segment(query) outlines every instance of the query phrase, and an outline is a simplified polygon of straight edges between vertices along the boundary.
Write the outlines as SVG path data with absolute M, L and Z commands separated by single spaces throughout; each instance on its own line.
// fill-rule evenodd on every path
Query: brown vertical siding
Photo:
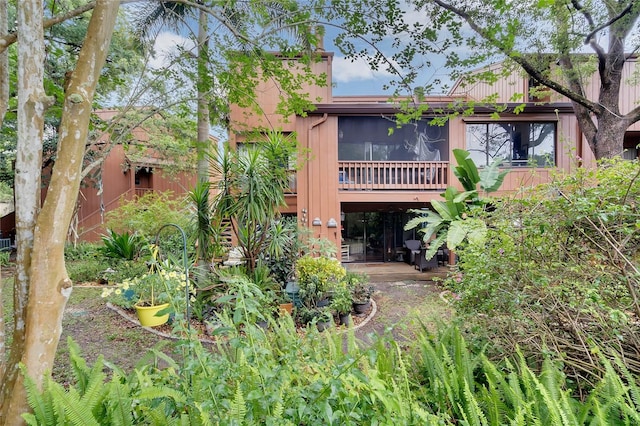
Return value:
M 134 182 L 134 169 L 127 167 L 123 167 L 126 161 L 125 154 L 122 146 L 115 145 L 103 165 L 102 176 L 102 183 L 103 189 L 101 195 L 96 187 L 97 182 L 92 180 L 85 180 L 80 191 L 78 217 L 78 232 L 80 241 L 99 241 L 101 235 L 105 234 L 104 223 L 107 213 L 118 208 L 124 200 L 129 200 L 136 196 L 136 190 Z M 172 191 L 175 199 L 185 198 L 187 192 L 194 188 L 197 179 L 195 171 L 191 173 L 180 173 L 175 176 L 167 177 L 159 167 L 155 167 L 149 190 L 160 192 Z
M 260 113 L 256 112 L 250 108 L 242 108 L 232 104 L 230 113 L 231 121 L 230 125 L 233 131 L 240 132 L 256 128 L 266 128 L 277 129 L 287 132 L 295 130 L 295 116 L 285 117 L 275 112 L 282 96 L 286 96 L 275 81 L 270 79 L 259 84 L 255 90 Z M 323 87 L 312 85 L 306 87 L 300 92 L 306 94 L 311 102 L 318 102 L 318 98 L 323 102 L 331 102 L 332 97 L 331 90 L 331 67 L 333 55 L 329 53 L 323 53 L 321 61 L 312 63 L 311 68 L 316 75 L 327 74 L 327 84 Z

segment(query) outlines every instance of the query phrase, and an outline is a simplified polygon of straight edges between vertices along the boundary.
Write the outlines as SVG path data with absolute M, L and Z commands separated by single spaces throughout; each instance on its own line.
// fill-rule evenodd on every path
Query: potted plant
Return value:
M 353 301 L 351 291 L 344 282 L 342 285 L 336 287 L 330 306 L 337 314 L 339 318 L 341 324 L 346 325 L 350 325 L 350 314 L 352 309 L 352 305 Z
M 287 294 L 284 290 L 279 294 L 278 302 L 279 304 L 278 311 L 280 316 L 288 315 L 292 315 L 293 313 L 294 304 Z
M 345 270 L 337 259 L 326 257 L 315 257 L 306 255 L 298 259 L 295 266 L 300 298 L 303 304 L 310 308 L 319 306 L 320 302 L 328 298 L 335 286 L 342 282 L 346 274 Z
M 323 331 L 332 326 L 333 320 L 333 316 L 328 306 L 326 307 L 308 307 L 304 306 L 296 310 L 297 319 L 303 324 L 307 325 L 315 323 L 318 331 Z
M 369 285 L 368 278 L 365 274 L 349 273 L 346 278 L 347 285 L 351 290 L 351 294 L 353 302 L 353 309 L 356 314 L 361 314 L 365 312 L 369 309 L 371 302 L 371 296 L 373 292 L 373 287 Z
M 134 308 L 142 326 L 157 326 L 166 323 L 169 317 L 169 307 L 172 302 L 175 310 L 176 305 L 181 304 L 186 297 L 185 293 L 187 282 L 187 277 L 182 269 L 172 267 L 169 262 L 157 263 L 157 250 L 152 250 L 152 260 L 148 272 L 140 276 L 124 280 L 116 285 L 105 288 L 102 293 L 102 297 L 108 298 L 112 303 L 125 308 Z

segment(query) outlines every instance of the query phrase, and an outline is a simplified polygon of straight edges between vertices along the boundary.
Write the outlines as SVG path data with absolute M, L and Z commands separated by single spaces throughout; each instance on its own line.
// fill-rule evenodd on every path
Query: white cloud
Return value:
M 176 54 L 179 46 L 180 47 L 185 50 L 189 50 L 195 47 L 193 41 L 181 36 L 181 35 L 169 32 L 162 32 L 157 37 L 154 44 L 155 55 L 152 58 L 149 63 L 150 67 L 157 69 L 160 68 L 170 66 L 173 58 Z
M 358 58 L 354 60 L 336 56 L 334 59 L 332 68 L 333 80 L 338 83 L 346 83 L 354 81 L 373 80 L 390 77 L 392 74 L 385 70 L 383 65 L 376 71 L 372 70 L 370 66 L 364 58 Z

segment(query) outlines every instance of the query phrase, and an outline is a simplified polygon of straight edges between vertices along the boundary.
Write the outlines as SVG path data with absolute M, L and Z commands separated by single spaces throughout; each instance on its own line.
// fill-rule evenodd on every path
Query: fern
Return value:
M 488 426 L 487 420 L 479 406 L 477 401 L 468 383 L 465 383 L 464 394 L 464 408 L 459 403 L 458 406 L 465 421 L 472 426 Z
M 106 410 L 107 412 L 107 418 L 109 419 L 112 426 L 128 426 L 133 424 L 133 417 L 131 412 L 131 408 L 133 405 L 133 401 L 130 396 L 131 390 L 127 383 L 121 383 L 121 379 L 124 376 L 120 374 L 122 373 L 115 371 L 110 384 Z
M 23 418 L 30 424 L 56 424 L 50 394 L 46 392 L 41 393 L 38 389 L 36 384 L 26 372 L 26 368 L 21 363 L 20 370 L 24 378 L 24 385 L 26 390 L 27 402 L 33 411 L 33 415 L 23 415 Z M 46 391 L 49 381 L 45 380 L 44 387 Z
M 63 388 L 57 384 L 50 387 L 50 391 L 53 395 L 54 401 L 57 401 L 55 410 L 60 418 L 66 420 L 57 424 L 67 423 L 67 419 L 71 424 L 79 426 L 99 426 L 99 422 L 94 418 L 93 414 L 89 408 L 81 402 L 77 392 L 72 388 L 66 393 Z
M 239 384 L 238 384 L 236 388 L 235 395 L 230 407 L 230 411 L 229 415 L 233 418 L 237 419 L 238 423 L 241 424 L 247 412 L 247 410 L 243 394 Z

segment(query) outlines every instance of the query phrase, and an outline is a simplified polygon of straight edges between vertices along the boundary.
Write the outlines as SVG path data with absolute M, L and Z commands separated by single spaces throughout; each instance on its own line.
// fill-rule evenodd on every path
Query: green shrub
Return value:
M 77 244 L 67 244 L 65 247 L 65 261 L 71 261 L 82 260 L 100 255 L 99 244 L 82 242 Z
M 14 197 L 13 193 L 13 189 L 7 182 L 1 181 L 0 182 L 0 202 L 12 202 Z
M 130 233 L 134 232 L 144 238 L 149 242 L 153 242 L 157 233 L 162 226 L 169 223 L 174 223 L 185 229 L 189 229 L 189 213 L 185 207 L 189 204 L 184 200 L 178 200 L 172 199 L 171 191 L 161 193 L 151 192 L 129 201 L 123 201 L 119 208 L 107 213 L 106 228 L 121 234 L 126 232 Z
M 108 234 L 102 236 L 103 245 L 100 249 L 101 253 L 108 257 L 119 258 L 127 260 L 133 260 L 138 258 L 141 254 L 146 245 L 145 239 L 136 234 L 130 234 L 126 232 L 119 234 L 109 228 Z
M 296 275 L 300 289 L 300 296 L 304 303 L 310 308 L 315 307 L 316 302 L 327 296 L 328 292 L 332 290 L 334 286 L 342 282 L 346 275 L 346 271 L 337 259 L 328 257 L 315 257 L 306 255 L 298 259 L 295 267 Z
M 640 389 L 635 378 L 617 358 L 611 362 L 597 355 L 602 351 L 594 350 L 596 364 L 603 373 L 590 393 L 583 394 L 581 400 L 572 396 L 572 382 L 563 373 L 563 365 L 547 354 L 538 368 L 541 372 L 537 375 L 520 352 L 516 354 L 513 362 L 504 359 L 494 364 L 483 354 L 470 352 L 462 335 L 456 328 L 440 329 L 436 337 L 425 332 L 418 335 L 416 343 L 408 355 L 413 361 L 412 377 L 418 386 L 414 387 L 418 400 L 428 406 L 430 411 L 455 424 L 528 425 L 638 424 L 640 420 Z
M 0 266 L 5 267 L 7 267 L 10 263 L 10 255 L 11 255 L 10 251 L 0 251 Z
M 142 275 L 148 271 L 148 266 L 145 261 L 141 260 L 130 261 L 122 259 L 107 258 L 102 256 L 95 256 L 79 260 L 67 261 L 66 264 L 67 271 L 71 280 L 76 283 L 89 282 L 119 283 L 128 278 Z
M 81 357 L 78 346 L 69 340 L 69 352 L 75 380 L 64 386 L 47 377 L 41 393 L 25 373 L 25 384 L 32 413 L 23 415 L 28 424 L 151 424 L 230 425 L 253 424 L 278 425 L 360 424 L 397 425 L 517 425 L 640 424 L 640 389 L 634 376 L 620 362 L 599 361 L 602 377 L 582 400 L 573 398 L 569 392 L 568 381 L 552 358 L 545 358 L 540 374 L 536 374 L 519 354 L 513 362 L 493 363 L 482 354 L 469 351 L 461 334 L 454 328 L 441 330 L 434 336 L 424 331 L 411 346 L 402 346 L 389 336 L 382 336 L 366 347 L 357 345 L 352 335 L 323 334 L 311 329 L 303 336 L 298 333 L 289 317 L 271 322 L 269 333 L 242 320 L 237 328 L 229 317 L 221 316 L 220 339 L 215 351 L 205 349 L 197 339 L 182 341 L 187 359 L 179 363 L 158 350 L 153 350 L 130 375 L 110 364 L 111 374 L 107 376 L 101 356 L 91 368 Z
M 446 285 L 457 294 L 456 310 L 476 336 L 490 343 L 489 354 L 498 357 L 515 353 L 518 346 L 527 358 L 542 366 L 543 354 L 550 351 L 565 361 L 565 372 L 576 381 L 577 386 L 589 386 L 604 373 L 592 353 L 592 346 L 608 348 L 608 356 L 623 359 L 633 374 L 640 375 L 640 367 L 637 356 L 640 351 L 640 338 L 637 333 L 637 319 L 640 315 L 640 307 L 636 292 L 640 285 L 640 276 L 637 272 L 640 241 L 638 226 L 640 199 L 640 180 L 638 176 L 638 162 L 618 161 L 602 162 L 597 170 L 577 169 L 573 175 L 559 178 L 520 199 L 501 200 L 488 220 L 488 235 L 484 246 L 469 244 L 457 251 L 460 259 L 455 273 L 448 278 Z
M 67 272 L 71 280 L 76 283 L 91 282 L 102 281 L 104 278 L 104 272 L 110 269 L 111 263 L 106 259 L 102 257 L 88 257 L 83 260 L 66 261 L 66 266 Z

